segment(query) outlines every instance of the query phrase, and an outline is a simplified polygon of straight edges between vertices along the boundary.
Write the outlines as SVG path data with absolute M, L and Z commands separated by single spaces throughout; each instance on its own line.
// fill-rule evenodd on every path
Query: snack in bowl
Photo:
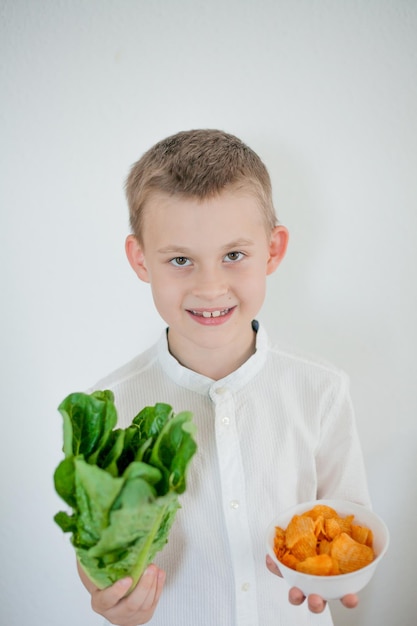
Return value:
M 286 511 L 272 522 L 268 528 L 267 541 L 268 553 L 278 566 L 283 577 L 289 585 L 300 588 L 306 596 L 314 592 L 327 600 L 342 597 L 347 594 L 358 592 L 369 582 L 388 547 L 389 533 L 383 521 L 368 508 L 347 501 L 327 500 L 320 500 L 300 504 Z

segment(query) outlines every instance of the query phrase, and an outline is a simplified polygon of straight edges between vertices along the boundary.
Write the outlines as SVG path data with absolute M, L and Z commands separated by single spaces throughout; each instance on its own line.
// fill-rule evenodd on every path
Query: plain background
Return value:
M 391 549 L 354 613 L 335 606 L 336 625 L 408 626 L 415 623 L 417 401 L 416 397 L 417 69 L 417 3 L 412 0 L 123 0 L 4 0 L 0 1 L 1 127 L 0 251 L 1 257 L 1 512 L 0 622 L 9 626 L 95 626 L 103 621 L 90 611 L 89 598 L 77 578 L 72 547 L 51 518 L 62 506 L 53 489 L 52 474 L 62 455 L 61 418 L 55 408 L 69 392 L 84 389 L 152 343 L 164 327 L 155 313 L 148 286 L 137 281 L 123 254 L 128 225 L 123 186 L 129 166 L 154 142 L 179 130 L 201 127 L 220 128 L 238 135 L 261 155 L 271 173 L 278 216 L 292 233 L 288 255 L 277 273 L 269 278 L 269 295 L 260 316 L 273 339 L 325 357 L 348 371 L 375 509 L 386 520 L 391 532 Z

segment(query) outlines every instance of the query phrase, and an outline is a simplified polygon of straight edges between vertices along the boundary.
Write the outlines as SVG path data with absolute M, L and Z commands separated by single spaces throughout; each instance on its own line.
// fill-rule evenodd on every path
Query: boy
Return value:
M 289 599 L 286 583 L 269 572 L 265 564 L 265 530 L 275 514 L 299 502 L 327 497 L 345 499 L 369 504 L 361 452 L 353 419 L 346 375 L 328 364 L 281 351 L 269 344 L 265 331 L 255 319 L 264 301 L 267 275 L 273 274 L 285 255 L 288 239 L 287 228 L 278 224 L 273 207 L 269 175 L 260 158 L 237 138 L 216 130 L 198 130 L 180 133 L 156 144 L 132 167 L 126 186 L 132 232 L 126 239 L 126 255 L 138 278 L 150 284 L 156 308 L 168 327 L 156 345 L 96 385 L 97 389 L 113 389 L 122 427 L 143 407 L 161 401 L 171 404 L 175 411 L 192 410 L 197 427 L 198 451 L 191 464 L 186 493 L 166 547 L 144 574 L 133 592 L 124 598 L 131 579 L 122 580 L 100 592 L 80 570 L 81 579 L 92 595 L 92 607 L 116 625 L 133 626 L 149 622 L 157 626 L 298 626 L 312 623 L 322 626 L 333 623 L 324 601 L 315 595 L 305 601 L 299 590 L 291 589 Z M 343 604 L 353 607 L 357 596 L 346 596 Z M 269 570 L 280 573 L 267 561 Z

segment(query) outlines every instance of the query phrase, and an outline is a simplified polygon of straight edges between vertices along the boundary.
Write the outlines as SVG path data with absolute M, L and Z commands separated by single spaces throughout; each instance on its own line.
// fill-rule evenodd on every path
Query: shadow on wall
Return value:
M 287 346 L 311 352 L 316 352 L 304 339 L 309 336 L 310 327 L 315 329 L 321 323 L 316 323 L 314 298 L 311 294 L 315 267 L 321 249 L 326 246 L 328 225 L 321 201 L 320 189 L 308 163 L 304 163 L 303 156 L 278 141 L 272 143 L 266 138 L 262 138 L 257 146 L 253 141 L 254 148 L 262 157 L 271 176 L 274 204 L 279 222 L 284 224 L 289 230 L 289 244 L 285 259 L 269 282 L 265 302 L 260 315 L 273 339 L 278 339 Z M 317 350 L 322 357 L 326 356 Z M 304 334 L 300 336 L 300 328 Z
M 369 459 L 367 465 L 370 491 L 374 510 L 386 521 L 390 534 L 390 546 L 386 555 L 370 584 L 360 594 L 360 603 L 357 609 L 353 611 L 346 610 L 338 603 L 331 603 L 335 626 L 415 626 L 417 618 L 417 596 L 415 586 L 417 555 L 417 538 L 416 534 L 417 506 L 417 431 L 399 433 L 387 449 L 375 453 Z

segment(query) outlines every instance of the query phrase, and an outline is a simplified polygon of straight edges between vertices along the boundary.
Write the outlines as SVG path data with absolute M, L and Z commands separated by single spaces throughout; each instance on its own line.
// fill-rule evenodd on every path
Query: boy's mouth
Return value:
M 188 312 L 197 317 L 207 318 L 205 319 L 223 317 L 227 315 L 234 307 L 231 308 L 220 309 L 212 310 L 201 310 L 203 309 L 198 310 L 190 309 Z

